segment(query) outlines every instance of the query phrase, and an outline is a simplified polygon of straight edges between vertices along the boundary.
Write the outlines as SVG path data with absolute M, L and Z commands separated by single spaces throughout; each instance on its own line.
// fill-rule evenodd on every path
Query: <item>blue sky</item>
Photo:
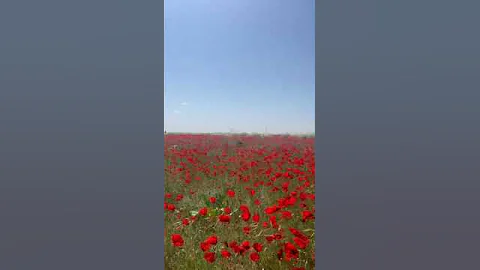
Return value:
M 315 65 L 314 0 L 165 0 L 165 130 L 173 132 L 228 132 L 232 130 L 242 132 L 263 132 L 266 126 L 268 133 L 307 133 L 314 132 L 315 110 Z

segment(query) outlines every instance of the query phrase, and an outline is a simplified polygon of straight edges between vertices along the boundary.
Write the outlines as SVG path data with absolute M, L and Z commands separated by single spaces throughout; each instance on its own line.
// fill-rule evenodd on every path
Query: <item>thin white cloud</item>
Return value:
M 182 106 L 186 106 L 189 104 L 185 101 L 180 104 Z

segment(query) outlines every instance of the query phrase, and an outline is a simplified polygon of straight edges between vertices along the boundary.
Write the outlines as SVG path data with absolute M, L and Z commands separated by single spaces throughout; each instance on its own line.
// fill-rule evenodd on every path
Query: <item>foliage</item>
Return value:
M 314 138 L 283 136 L 239 136 L 234 139 L 243 143 L 235 144 L 228 143 L 231 139 L 221 135 L 166 134 L 165 139 L 165 264 L 165 269 L 314 269 L 315 261 L 314 219 L 315 211 L 314 201 L 315 171 Z

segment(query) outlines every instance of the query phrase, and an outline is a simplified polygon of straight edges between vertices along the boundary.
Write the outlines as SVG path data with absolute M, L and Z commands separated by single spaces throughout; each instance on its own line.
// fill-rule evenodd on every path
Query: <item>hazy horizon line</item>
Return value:
M 271 136 L 280 135 L 301 136 L 315 136 L 315 132 L 292 132 L 272 133 L 251 132 L 237 132 L 233 133 L 227 132 L 190 132 L 174 131 L 172 132 L 166 131 L 165 134 L 197 134 L 202 135 L 206 134 L 215 135 L 254 135 Z

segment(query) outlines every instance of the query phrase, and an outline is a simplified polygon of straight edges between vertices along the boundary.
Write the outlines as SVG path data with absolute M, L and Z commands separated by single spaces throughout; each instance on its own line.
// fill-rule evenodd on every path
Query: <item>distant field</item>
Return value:
M 243 136 L 176 134 L 165 134 L 165 141 L 165 269 L 314 269 L 315 263 L 314 217 L 315 213 L 315 170 L 314 137 L 282 136 Z

